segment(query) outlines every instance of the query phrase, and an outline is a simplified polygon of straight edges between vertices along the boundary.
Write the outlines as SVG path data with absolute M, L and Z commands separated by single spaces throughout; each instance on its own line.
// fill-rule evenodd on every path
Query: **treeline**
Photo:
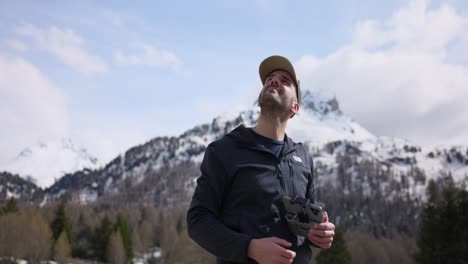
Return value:
M 139 258 L 148 263 L 205 263 L 212 261 L 213 257 L 206 253 L 188 238 L 185 225 L 185 210 L 176 209 L 167 211 L 152 207 L 130 208 L 123 210 L 106 208 L 102 205 L 81 205 L 61 202 L 40 207 L 24 204 L 18 204 L 15 199 L 11 199 L 0 208 L 0 258 L 11 257 L 28 260 L 34 263 L 45 260 L 54 260 L 60 263 L 84 263 L 88 262 L 121 263 L 131 263 L 135 258 Z M 147 256 L 143 259 L 144 253 L 153 253 L 159 248 L 162 256 Z
M 143 258 L 144 254 L 160 249 L 163 255 L 145 258 L 144 263 L 214 263 L 214 257 L 199 247 L 187 236 L 185 216 L 193 181 L 186 180 L 197 171 L 196 165 L 187 163 L 183 166 L 165 170 L 163 174 L 149 174 L 139 185 L 125 189 L 113 196 L 100 197 L 97 202 L 85 205 L 72 202 L 61 202 L 49 203 L 42 207 L 10 199 L 0 206 L 0 258 L 9 256 L 29 260 L 35 263 L 41 260 L 55 260 L 59 262 L 86 263 L 128 263 L 137 258 Z M 343 242 L 335 254 L 333 250 L 315 251 L 316 263 L 409 263 L 467 263 L 468 241 L 468 207 L 466 187 L 454 185 L 450 174 L 442 174 L 439 181 L 428 183 L 427 202 L 412 199 L 409 194 L 412 182 L 427 183 L 423 172 L 413 166 L 406 174 L 396 175 L 377 162 L 359 160 L 353 155 L 337 155 L 336 184 L 325 179 L 327 168 L 317 163 L 315 169 L 318 176 L 318 200 L 326 202 L 325 207 L 334 223 L 343 229 Z M 345 247 L 349 253 L 339 253 Z M 332 256 L 342 256 L 339 260 Z M 334 245 L 340 245 L 336 240 Z
M 162 250 L 161 257 L 146 258 L 145 263 L 214 263 L 214 257 L 195 244 L 187 235 L 185 219 L 185 208 L 173 209 L 166 211 L 158 208 L 148 207 L 118 209 L 100 204 L 86 205 L 59 203 L 46 205 L 42 208 L 25 204 L 19 205 L 13 198 L 0 207 L 0 257 L 8 256 L 29 260 L 36 263 L 42 260 L 55 260 L 61 263 L 131 263 L 133 259 L 156 247 Z M 314 263 L 323 264 L 334 263 L 351 264 L 381 263 L 385 264 L 398 263 L 405 264 L 468 263 L 468 192 L 463 188 L 455 187 L 450 175 L 436 182 L 430 181 L 427 190 L 428 199 L 423 207 L 419 223 L 409 218 L 405 220 L 412 223 L 415 229 L 416 237 L 405 234 L 395 234 L 390 237 L 378 237 L 373 233 L 359 231 L 359 228 L 338 229 L 332 248 L 328 250 L 314 250 Z
M 427 190 L 427 203 L 425 204 L 421 214 L 421 226 L 417 241 L 419 248 L 416 258 L 417 262 L 423 264 L 440 264 L 445 263 L 468 264 L 468 192 L 465 186 L 458 188 L 454 185 L 453 178 L 449 174 L 437 181 L 430 181 Z
M 49 259 L 50 249 L 51 230 L 43 214 L 40 209 L 29 207 L 19 207 L 14 199 L 10 199 L 0 210 L 0 257 L 14 257 L 24 259 L 28 259 L 36 261 Z
M 372 263 L 393 263 L 442 264 L 449 263 L 468 264 L 468 193 L 466 186 L 456 187 L 450 174 L 444 175 L 436 181 L 429 180 L 427 190 L 427 200 L 421 209 L 420 223 L 413 218 L 404 219 L 414 226 L 416 237 L 400 234 L 395 234 L 391 237 L 376 237 L 374 233 L 366 233 L 349 230 L 345 233 L 345 239 L 343 239 L 340 229 L 338 229 L 331 249 L 319 252 L 314 263 L 323 264 L 342 264 L 357 263 L 361 264 Z
M 421 200 L 409 194 L 417 191 L 412 189 L 416 184 L 425 185 L 426 177 L 422 171 L 416 167 L 411 167 L 407 172 L 398 174 L 377 160 L 367 160 L 351 154 L 343 155 L 338 154 L 336 157 L 337 169 L 332 169 L 317 161 L 314 168 L 316 177 L 318 202 L 323 202 L 322 206 L 327 210 L 333 222 L 337 223 L 346 230 L 352 230 L 370 234 L 377 238 L 391 238 L 399 234 L 415 237 L 417 233 L 422 204 Z

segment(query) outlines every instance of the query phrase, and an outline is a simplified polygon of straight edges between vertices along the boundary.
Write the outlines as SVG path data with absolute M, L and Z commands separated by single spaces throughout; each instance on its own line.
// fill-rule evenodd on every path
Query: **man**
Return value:
M 207 147 L 201 166 L 201 175 L 197 180 L 197 184 L 187 216 L 188 230 L 190 237 L 201 246 L 216 256 L 219 263 L 310 263 L 312 254 L 311 247 L 330 248 L 334 235 L 334 225 L 328 221 L 328 216 L 324 213 L 323 222 L 314 226 L 305 238 L 294 234 L 288 227 L 282 198 L 297 196 L 315 202 L 312 162 L 305 148 L 299 143 L 293 142 L 285 133 L 288 120 L 298 112 L 300 107 L 300 88 L 293 66 L 286 58 L 279 56 L 272 56 L 267 58 L 260 64 L 259 71 L 263 87 L 258 98 L 258 102 L 261 110 L 257 124 L 252 128 L 247 128 L 241 125 Z

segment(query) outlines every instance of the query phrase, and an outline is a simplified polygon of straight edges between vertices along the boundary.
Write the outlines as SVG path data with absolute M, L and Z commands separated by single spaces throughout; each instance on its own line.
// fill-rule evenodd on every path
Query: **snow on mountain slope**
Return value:
M 136 146 L 117 157 L 92 179 L 87 176 L 85 182 L 81 181 L 82 189 L 76 190 L 77 179 L 62 181 L 50 189 L 49 193 L 52 197 L 61 193 L 62 188 L 71 188 L 81 193 L 86 192 L 87 196 L 95 190 L 99 190 L 100 195 L 116 193 L 124 186 L 129 186 L 123 182 L 135 185 L 143 181 L 146 176 L 158 170 L 164 166 L 173 166 L 185 161 L 201 162 L 206 148 L 208 144 L 219 138 L 241 124 L 249 127 L 255 125 L 259 115 L 259 106 L 255 106 L 240 112 L 224 113 L 215 118 L 209 123 L 196 126 L 177 137 L 157 137 L 142 145 Z M 342 114 L 337 101 L 333 95 L 315 94 L 306 90 L 303 96 L 303 105 L 301 109 L 301 114 L 293 118 L 287 132 L 291 136 L 297 141 L 329 142 L 342 139 L 357 140 L 375 137 L 350 118 Z M 81 174 L 74 176 L 68 176 L 74 178 Z
M 468 146 L 457 146 L 421 147 L 403 139 L 384 137 L 379 137 L 360 141 L 339 140 L 320 145 L 308 143 L 309 149 L 314 157 L 314 164 L 318 170 L 317 175 L 321 178 L 319 185 L 331 184 L 336 186 L 343 178 L 350 177 L 349 181 L 356 185 L 364 187 L 368 186 L 367 181 L 378 181 L 382 194 L 391 193 L 396 196 L 402 197 L 407 195 L 413 199 L 426 199 L 426 187 L 430 180 L 438 180 L 450 175 L 457 186 L 468 186 Z M 395 184 L 403 186 L 399 193 L 394 193 L 389 186 Z M 387 177 L 381 177 L 384 173 Z
M 314 92 L 307 90 L 303 93 L 302 100 L 302 104 L 299 113 L 289 120 L 288 126 L 286 131 L 288 135 L 298 142 L 313 142 L 313 144 L 320 145 L 332 141 L 340 140 L 359 141 L 377 138 L 351 118 L 343 114 L 336 98 L 333 94 L 322 92 Z M 210 142 L 217 137 L 219 137 L 230 131 L 225 129 L 226 124 L 238 124 L 242 123 L 246 126 L 254 126 L 258 118 L 260 109 L 257 105 L 241 112 L 225 113 L 212 120 L 212 131 L 206 131 L 205 134 L 198 134 L 184 133 L 184 135 L 189 134 L 193 140 L 202 136 L 207 139 L 213 139 L 208 141 L 202 140 L 199 143 Z M 230 125 L 227 127 L 234 127 Z
M 37 185 L 44 188 L 53 184 L 55 180 L 67 173 L 71 173 L 86 168 L 97 168 L 99 165 L 97 159 L 89 154 L 86 150 L 75 145 L 70 139 L 64 138 L 49 142 L 40 142 L 33 146 L 26 148 L 11 162 L 7 164 L 2 164 L 0 170 L 6 171 L 17 174 L 24 178 L 32 179 Z
M 295 141 L 303 142 L 309 147 L 318 168 L 319 186 L 326 182 L 337 182 L 339 177 L 350 177 L 354 187 L 368 189 L 371 181 L 374 187 L 382 189 L 382 193 L 392 192 L 397 196 L 408 195 L 414 198 L 424 197 L 424 192 L 428 179 L 439 178 L 443 174 L 451 173 L 457 183 L 467 182 L 466 177 L 468 166 L 468 149 L 461 147 L 421 147 L 401 139 L 375 136 L 351 118 L 342 113 L 337 100 L 331 93 L 304 91 L 300 114 L 290 120 L 287 132 Z M 99 170 L 83 170 L 67 175 L 48 188 L 45 200 L 52 200 L 71 190 L 77 199 L 83 202 L 91 202 L 102 196 L 116 194 L 144 182 L 147 177 L 158 175 L 161 168 L 173 168 L 187 161 L 201 162 L 207 145 L 241 124 L 249 127 L 255 124 L 259 115 L 259 108 L 255 106 L 240 112 L 223 113 L 208 123 L 196 126 L 177 137 L 157 137 L 141 145 L 135 146 L 116 158 Z M 192 170 L 186 176 L 185 192 L 192 193 L 194 186 L 193 182 L 199 174 L 198 170 Z M 370 163 L 378 165 L 380 174 L 368 174 Z M 343 170 L 343 156 L 351 156 L 351 161 L 344 165 L 347 172 L 339 171 L 339 165 Z M 168 179 L 160 178 L 157 183 L 164 187 Z M 391 189 L 395 184 L 402 187 L 398 193 Z M 375 187 L 376 182 L 383 182 L 379 187 Z M 380 179 L 384 173 L 388 179 Z
M 339 107 L 339 103 L 334 95 L 330 93 L 305 91 L 303 95 L 301 108 L 299 114 L 291 119 L 288 124 L 287 132 L 295 141 L 310 142 L 316 145 L 320 145 L 332 141 L 345 139 L 351 141 L 358 141 L 376 138 L 369 131 L 347 116 L 343 114 Z
M 8 199 L 13 198 L 23 201 L 30 201 L 37 197 L 40 197 L 42 193 L 42 190 L 29 180 L 26 180 L 17 175 L 12 174 L 7 172 L 0 172 L 0 204 Z
M 379 159 L 393 162 L 398 170 L 406 172 L 413 167 L 417 165 L 426 175 L 430 179 L 435 179 L 442 173 L 451 173 L 455 182 L 462 182 L 468 175 L 468 146 L 424 146 L 418 146 L 406 140 L 386 137 L 380 137 L 377 139 L 362 142 L 363 149 L 368 153 L 372 153 Z

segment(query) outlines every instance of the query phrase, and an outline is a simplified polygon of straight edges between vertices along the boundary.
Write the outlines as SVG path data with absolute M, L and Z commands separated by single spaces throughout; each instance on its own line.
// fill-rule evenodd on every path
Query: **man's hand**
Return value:
M 248 256 L 256 261 L 260 264 L 267 263 L 282 263 L 280 264 L 292 263 L 294 258 L 297 254 L 293 251 L 285 249 L 291 247 L 291 243 L 285 240 L 275 237 L 268 237 L 270 238 L 256 239 L 251 240 L 248 249 Z
M 318 224 L 316 224 L 310 229 L 308 233 L 308 237 L 310 241 L 311 242 L 317 246 L 324 249 L 327 249 L 331 247 L 333 239 L 335 233 L 334 231 L 335 227 L 333 223 L 329 222 L 328 216 L 326 212 L 324 210 L 323 215 L 323 219 L 322 223 Z

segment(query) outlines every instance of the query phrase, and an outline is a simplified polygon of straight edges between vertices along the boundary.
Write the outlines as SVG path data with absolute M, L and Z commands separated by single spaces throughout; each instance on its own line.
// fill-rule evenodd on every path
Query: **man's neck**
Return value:
M 256 133 L 269 138 L 280 141 L 284 140 L 285 132 L 286 127 L 288 119 L 283 120 L 282 118 L 277 117 L 273 117 L 267 116 L 260 114 L 258 121 L 256 125 L 253 129 Z

